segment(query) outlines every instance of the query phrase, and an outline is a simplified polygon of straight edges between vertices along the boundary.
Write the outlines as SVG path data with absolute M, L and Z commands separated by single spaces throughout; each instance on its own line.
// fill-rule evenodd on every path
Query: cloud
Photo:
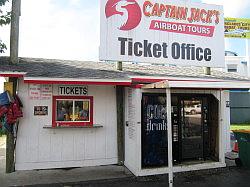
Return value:
M 80 0 L 70 0 L 70 4 L 73 5 L 78 5 L 80 2 Z
M 243 16 L 247 16 L 245 15 L 249 12 L 250 4 L 248 0 L 229 0 L 203 0 L 202 2 L 206 3 L 211 4 L 223 5 L 224 7 L 224 11 L 225 17 L 234 17 L 239 18 Z
M 44 0 L 42 1 L 26 0 L 22 2 L 22 14 L 20 22 L 20 56 L 38 57 L 47 58 L 73 59 L 82 60 L 98 60 L 99 36 L 99 7 L 84 9 L 85 8 L 79 9 L 70 6 L 58 4 L 59 0 Z M 74 3 L 75 7 L 79 1 L 75 0 L 71 0 L 68 4 Z
M 212 4 L 223 5 L 224 7 L 224 16 L 226 17 L 245 18 L 249 18 L 249 14 L 250 4 L 248 0 L 239 0 L 235 1 L 229 0 L 204 0 L 201 2 Z M 245 44 L 244 40 L 240 39 L 229 38 L 225 38 L 225 50 L 230 50 L 238 52 L 239 55 L 245 55 Z
M 0 27 L 0 40 L 3 40 L 1 41 L 7 45 L 5 46 L 9 46 L 10 30 L 10 25 L 7 25 Z M 1 7 L 1 10 L 5 13 L 6 11 L 10 11 L 11 9 L 11 3 L 9 3 L 7 2 L 4 7 Z M 3 55 L 8 55 L 8 51 L 7 49 L 6 53 L 2 54 Z

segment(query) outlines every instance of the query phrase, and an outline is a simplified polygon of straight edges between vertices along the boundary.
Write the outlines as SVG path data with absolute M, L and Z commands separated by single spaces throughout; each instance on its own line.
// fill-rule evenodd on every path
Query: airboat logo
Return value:
M 142 13 L 139 4 L 135 1 L 137 0 L 108 0 L 105 9 L 106 18 L 108 18 L 115 15 L 120 15 L 122 19 L 121 20 L 121 26 L 118 27 L 118 29 L 125 31 L 131 30 L 137 27 L 138 26 L 140 22 L 142 17 Z

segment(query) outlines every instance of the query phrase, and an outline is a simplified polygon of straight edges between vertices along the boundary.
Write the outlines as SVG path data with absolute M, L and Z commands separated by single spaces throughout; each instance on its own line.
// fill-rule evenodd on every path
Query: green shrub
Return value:
M 250 130 L 250 124 L 248 123 L 244 124 L 231 124 L 230 129 L 231 130 Z

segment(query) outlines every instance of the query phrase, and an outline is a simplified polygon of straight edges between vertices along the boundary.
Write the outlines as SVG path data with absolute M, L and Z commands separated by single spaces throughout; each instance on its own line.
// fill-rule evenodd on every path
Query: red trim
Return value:
M 184 80 L 176 79 L 162 79 L 146 78 L 132 78 L 132 82 L 141 83 L 154 83 L 163 81 L 167 80 L 168 81 L 176 81 L 191 82 L 223 82 L 223 80 L 219 81 L 221 80 L 200 80 L 202 79 L 196 80 L 188 79 Z
M 135 88 L 143 88 L 141 87 L 145 85 L 143 84 L 137 84 L 133 85 L 130 87 Z
M 68 84 L 66 85 L 70 84 L 87 85 L 119 85 L 130 86 L 131 84 L 131 82 L 105 82 L 89 81 L 58 81 L 60 80 L 56 81 L 42 80 L 24 80 L 24 83 L 39 84 Z
M 21 74 L 0 74 L 0 77 L 12 77 L 21 78 L 25 75 Z
M 53 100 L 52 113 L 52 127 L 54 127 L 55 128 L 59 123 L 59 126 L 93 126 L 93 96 L 53 96 Z M 56 100 L 58 99 L 89 99 L 90 101 L 90 121 L 88 122 L 56 122 L 56 109 L 57 111 L 56 104 Z
M 195 87 L 194 88 L 186 87 L 171 87 L 171 89 L 176 89 L 180 90 L 178 89 L 184 90 L 182 89 L 189 90 L 230 90 L 227 88 L 201 88 L 203 87 L 199 88 Z
M 187 87 L 171 87 L 171 89 L 178 89 L 193 90 L 237 90 L 240 88 L 201 88 L 193 87 L 195 88 Z M 135 84 L 137 85 L 132 85 L 131 88 L 141 88 L 146 84 Z
M 172 87 L 174 88 L 171 87 L 171 89 L 178 89 L 193 90 L 238 90 L 242 88 L 189 88 L 191 87 L 187 88 L 183 87 L 184 88 L 180 87 L 182 88 L 176 88 Z M 244 88 L 242 89 L 246 89 L 248 88 Z
M 163 81 L 168 79 L 161 79 L 147 78 L 132 78 L 132 82 L 141 83 L 153 83 Z

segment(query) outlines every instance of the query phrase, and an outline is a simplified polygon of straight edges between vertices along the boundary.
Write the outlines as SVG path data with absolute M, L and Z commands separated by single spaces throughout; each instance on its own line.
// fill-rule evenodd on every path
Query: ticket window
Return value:
M 53 99 L 53 113 L 52 115 L 53 127 L 60 126 L 92 126 L 93 124 L 93 97 L 91 96 L 79 96 L 81 97 L 75 96 L 54 96 Z
M 58 100 L 56 101 L 56 105 L 57 109 L 56 114 L 57 121 L 70 121 L 81 122 L 79 121 L 89 122 L 90 120 L 90 101 L 89 99 L 75 100 L 65 100 L 61 99 L 63 100 Z

